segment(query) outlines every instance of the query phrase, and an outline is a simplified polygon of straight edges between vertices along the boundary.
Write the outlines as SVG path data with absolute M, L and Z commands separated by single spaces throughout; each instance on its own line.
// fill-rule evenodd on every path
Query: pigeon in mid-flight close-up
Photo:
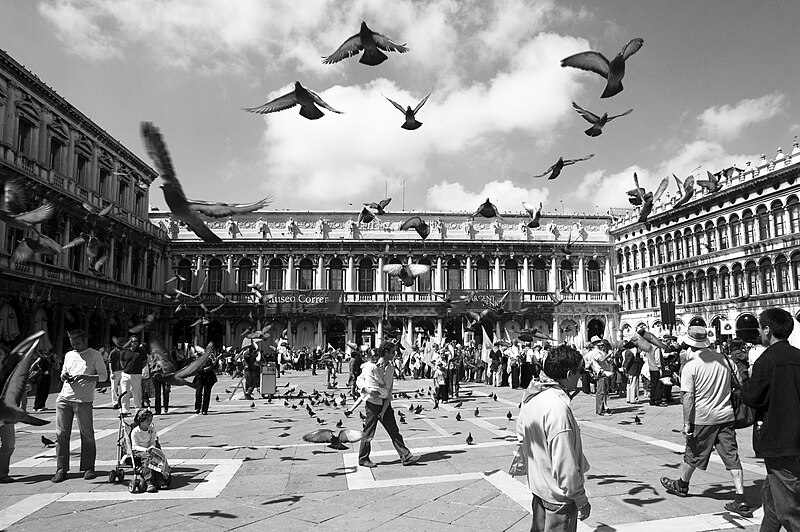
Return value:
M 602 128 L 609 122 L 617 118 L 625 116 L 633 112 L 632 108 L 620 114 L 610 116 L 605 112 L 601 117 L 581 107 L 573 101 L 572 104 L 577 113 L 592 125 L 589 129 L 585 130 L 585 134 L 591 137 L 595 137 L 602 134 Z
M 634 38 L 629 41 L 614 58 L 610 61 L 601 53 L 594 51 L 588 51 L 575 54 L 566 58 L 561 61 L 561 67 L 572 67 L 596 73 L 607 80 L 607 84 L 600 98 L 606 98 L 614 96 L 623 90 L 622 81 L 625 74 L 625 63 L 628 58 L 639 50 L 643 44 L 643 38 Z
M 533 176 L 535 178 L 543 177 L 550 174 L 547 179 L 550 180 L 556 179 L 560 174 L 563 168 L 566 166 L 572 165 L 578 162 L 585 161 L 592 158 L 595 154 L 589 154 L 587 156 L 575 159 L 565 159 L 561 156 L 557 162 L 552 165 L 544 172 Z
M 316 93 L 302 86 L 297 80 L 293 90 L 258 107 L 244 108 L 245 111 L 260 114 L 265 114 L 285 110 L 300 104 L 300 115 L 310 120 L 315 120 L 321 118 L 325 114 L 316 106 L 320 106 L 334 113 L 343 114 L 343 112 L 337 110 L 329 105 Z
M 405 53 L 409 51 L 405 44 L 397 44 L 384 35 L 373 31 L 362 21 L 359 32 L 346 40 L 330 55 L 323 58 L 323 64 L 333 64 L 355 55 L 362 51 L 364 52 L 359 62 L 366 65 L 372 66 L 376 66 L 385 61 L 389 57 L 380 50 L 391 52 Z
M 413 109 L 409 106 L 405 109 L 399 104 L 393 100 L 385 96 L 384 97 L 405 115 L 405 121 L 400 127 L 407 130 L 416 130 L 423 124 L 416 119 L 416 114 L 427 101 L 431 94 L 429 93 Z

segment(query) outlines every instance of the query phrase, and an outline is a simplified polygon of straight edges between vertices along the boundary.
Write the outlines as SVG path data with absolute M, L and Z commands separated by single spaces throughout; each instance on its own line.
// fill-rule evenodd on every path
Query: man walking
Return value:
M 690 479 L 697 468 L 706 470 L 712 450 L 716 449 L 723 463 L 732 476 L 735 489 L 735 499 L 733 503 L 726 503 L 725 508 L 745 517 L 753 517 L 752 513 L 744 498 L 743 475 L 734 428 L 734 416 L 731 401 L 731 369 L 724 355 L 710 348 L 706 328 L 701 326 L 690 326 L 683 341 L 689 354 L 681 375 L 681 386 L 683 410 L 683 433 L 686 439 L 683 465 L 679 479 L 661 478 L 661 483 L 670 494 L 684 497 L 688 495 Z
M 129 340 L 126 348 L 122 350 L 120 357 L 122 369 L 120 384 L 121 389 L 120 393 L 127 392 L 122 401 L 121 411 L 125 414 L 129 414 L 131 411 L 130 402 L 132 397 L 133 401 L 133 409 L 137 410 L 142 407 L 142 372 L 147 361 L 147 357 L 143 350 L 139 347 L 139 339 L 134 334 Z
M 743 386 L 743 402 L 756 410 L 756 425 L 753 431 L 753 446 L 757 458 L 763 458 L 768 473 L 761 491 L 764 514 L 760 532 L 777 532 L 782 527 L 791 532 L 800 530 L 800 420 L 797 415 L 800 410 L 800 351 L 789 344 L 787 340 L 791 334 L 794 326 L 791 314 L 783 309 L 771 308 L 762 312 L 759 318 L 762 344 L 768 346 L 751 367 L 752 373 L 750 378 Z
M 375 434 L 379 420 L 389 435 L 403 465 L 409 465 L 418 461 L 418 456 L 413 455 L 405 445 L 403 438 L 399 431 L 391 404 L 394 371 L 393 360 L 397 353 L 398 347 L 396 338 L 385 340 L 378 349 L 381 358 L 377 364 L 384 370 L 383 386 L 376 391 L 370 394 L 365 403 L 366 419 L 359 451 L 359 466 L 373 468 L 377 465 L 370 460 L 371 442 Z
M 57 471 L 51 482 L 58 483 L 64 481 L 69 468 L 70 441 L 73 418 L 77 418 L 81 442 L 81 451 L 80 470 L 84 472 L 84 479 L 89 480 L 96 478 L 95 468 L 96 448 L 93 426 L 93 400 L 96 383 L 105 381 L 108 377 L 106 366 L 100 353 L 96 350 L 88 347 L 88 340 L 85 330 L 77 329 L 67 333 L 73 350 L 66 353 L 61 373 L 61 378 L 64 384 L 56 402 L 56 414 L 57 436 L 56 443 Z

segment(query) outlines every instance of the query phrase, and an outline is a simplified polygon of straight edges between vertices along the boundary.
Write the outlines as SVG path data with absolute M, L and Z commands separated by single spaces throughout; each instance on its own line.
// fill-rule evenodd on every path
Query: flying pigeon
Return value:
M 202 354 L 184 368 L 177 370 L 175 365 L 168 351 L 165 347 L 159 335 L 155 333 L 151 333 L 149 342 L 151 353 L 156 359 L 161 366 L 163 372 L 154 374 L 154 379 L 167 384 L 174 385 L 185 385 L 194 388 L 194 384 L 187 379 L 196 375 L 205 365 L 209 357 L 214 343 L 209 343 Z
M 200 217 L 201 214 L 210 217 L 219 218 L 252 212 L 262 208 L 271 203 L 268 197 L 254 203 L 243 205 L 188 200 L 177 177 L 169 152 L 158 128 L 149 122 L 143 122 L 140 127 L 146 149 L 153 160 L 163 182 L 161 186 L 164 197 L 172 216 L 183 223 L 205 242 L 221 243 L 221 238 L 215 234 L 208 228 Z
M 428 224 L 418 216 L 413 216 L 404 221 L 401 225 L 399 229 L 402 230 L 415 229 L 422 238 L 424 240 L 429 236 L 430 232 L 430 228 Z
M 376 66 L 385 61 L 389 57 L 380 50 L 391 52 L 405 53 L 409 51 L 405 44 L 400 45 L 395 43 L 385 36 L 370 29 L 365 22 L 362 21 L 359 33 L 352 36 L 342 43 L 335 52 L 328 56 L 323 58 L 323 64 L 333 64 L 355 55 L 363 50 L 364 53 L 359 61 L 360 63 L 371 66 Z
M 464 404 L 462 403 L 464 402 L 460 401 L 454 405 L 454 408 L 462 408 L 460 407 Z
M 697 180 L 696 184 L 710 193 L 714 193 L 720 190 L 721 186 L 719 182 L 719 178 L 714 174 L 707 170 L 707 180 Z
M 530 217 L 530 221 L 526 222 L 526 226 L 530 228 L 538 228 L 540 225 L 541 212 L 542 208 L 542 204 L 541 201 L 537 209 L 532 203 L 526 202 L 522 202 L 522 206 Z
M 343 430 L 336 432 L 329 429 L 319 429 L 306 434 L 302 437 L 304 441 L 315 443 L 329 443 L 329 447 L 339 450 L 348 449 L 342 444 L 349 442 L 358 442 L 362 437 L 362 432 L 355 430 Z
M 0 360 L 0 377 L 5 377 L 5 384 L 0 395 L 0 421 L 24 423 L 39 426 L 49 423 L 48 421 L 33 417 L 26 412 L 19 406 L 27 391 L 28 378 L 31 365 L 38 356 L 35 351 L 45 331 L 41 330 L 23 340 L 12 350 Z M 10 371 L 10 376 L 6 373 Z
M 155 318 L 155 314 L 150 314 L 146 317 L 145 321 L 137 325 L 136 325 L 129 329 L 129 333 L 133 334 L 137 334 L 141 332 L 150 328 L 154 322 Z
M 637 201 L 641 201 L 641 209 L 638 221 L 641 222 L 645 222 L 650 213 L 651 213 L 655 203 L 661 198 L 668 185 L 668 178 L 663 178 L 655 192 L 646 192 L 639 184 L 637 172 L 634 172 L 634 180 L 636 188 L 628 192 L 629 196 L 637 197 Z
M 574 102 L 572 102 L 573 107 L 579 115 L 593 125 L 589 129 L 585 130 L 585 134 L 591 137 L 595 137 L 602 134 L 602 128 L 609 122 L 617 118 L 625 116 L 633 112 L 633 108 L 627 111 L 618 115 L 614 115 L 610 116 L 606 113 L 599 117 L 593 113 L 585 109 L 584 109 Z
M 21 198 L 22 193 L 21 190 L 22 185 L 15 180 L 10 180 L 5 183 L 3 199 L 0 208 L 0 220 L 9 226 L 19 229 L 23 231 L 30 230 L 38 234 L 36 225 L 49 219 L 55 212 L 55 207 L 51 202 L 46 202 L 32 210 L 26 211 L 20 211 L 21 206 L 17 198 Z
M 689 175 L 682 183 L 676 175 L 672 173 L 678 187 L 678 191 L 681 196 L 672 208 L 677 208 L 685 204 L 693 197 L 694 191 L 694 175 Z
M 46 255 L 56 255 L 62 253 L 62 248 L 59 244 L 49 237 L 34 231 L 31 236 L 28 236 L 20 240 L 12 254 L 11 260 L 12 264 L 24 264 L 32 260 L 35 253 Z
M 417 120 L 415 116 L 416 114 L 426 102 L 431 94 L 430 93 L 420 101 L 414 109 L 409 106 L 405 109 L 396 102 L 385 96 L 384 97 L 405 115 L 405 121 L 401 127 L 402 128 L 408 130 L 416 130 L 423 124 Z
M 320 96 L 314 92 L 302 86 L 299 81 L 296 81 L 293 91 L 272 100 L 260 106 L 251 108 L 242 109 L 251 113 L 264 114 L 285 110 L 299 104 L 301 108 L 300 115 L 310 120 L 315 120 L 321 118 L 325 114 L 316 106 L 320 106 L 334 113 L 341 114 L 344 113 L 335 109 L 322 100 Z
M 566 58 L 561 61 L 561 67 L 572 67 L 596 73 L 607 79 L 607 84 L 600 98 L 606 98 L 614 96 L 623 90 L 622 79 L 625 74 L 625 61 L 643 46 L 643 38 L 634 38 L 629 41 L 613 59 L 609 62 L 607 58 L 597 51 L 588 51 L 575 54 Z
M 578 162 L 584 161 L 592 158 L 594 155 L 593 153 L 584 157 L 573 159 L 565 159 L 561 156 L 558 161 L 551 166 L 543 173 L 532 176 L 535 178 L 539 178 L 549 174 L 548 180 L 556 179 L 560 174 L 563 168 L 566 166 L 572 165 Z
M 424 264 L 385 264 L 383 270 L 391 276 L 399 277 L 402 282 L 405 286 L 413 286 L 417 277 L 430 272 L 432 266 Z

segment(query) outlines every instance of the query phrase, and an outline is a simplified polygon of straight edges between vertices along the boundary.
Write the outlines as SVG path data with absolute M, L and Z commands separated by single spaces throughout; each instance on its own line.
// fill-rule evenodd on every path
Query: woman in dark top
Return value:
M 49 351 L 39 351 L 39 356 L 31 367 L 29 375 L 37 377 L 30 380 L 36 384 L 36 391 L 33 411 L 38 412 L 46 409 L 46 402 L 50 391 L 51 383 L 51 373 L 52 363 L 51 352 Z

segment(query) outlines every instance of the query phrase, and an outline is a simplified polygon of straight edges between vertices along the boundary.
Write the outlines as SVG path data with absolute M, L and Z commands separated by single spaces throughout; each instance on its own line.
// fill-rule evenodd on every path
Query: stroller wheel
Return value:
M 130 493 L 137 493 L 138 489 L 138 481 L 135 479 L 131 480 L 130 480 L 128 484 L 128 488 Z
M 116 472 L 115 470 L 111 470 L 109 473 L 109 481 L 110 483 L 114 483 L 116 480 Z
M 123 482 L 125 477 L 125 473 L 124 470 L 120 469 L 118 470 L 117 471 L 117 479 L 119 482 Z

